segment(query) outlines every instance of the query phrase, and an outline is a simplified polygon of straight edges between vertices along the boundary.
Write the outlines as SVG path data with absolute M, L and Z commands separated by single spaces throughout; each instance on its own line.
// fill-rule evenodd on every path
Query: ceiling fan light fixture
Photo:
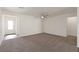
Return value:
M 47 19 L 47 16 L 49 15 L 45 15 L 41 16 L 41 19 Z
M 43 19 L 46 17 L 42 16 L 40 17 Z

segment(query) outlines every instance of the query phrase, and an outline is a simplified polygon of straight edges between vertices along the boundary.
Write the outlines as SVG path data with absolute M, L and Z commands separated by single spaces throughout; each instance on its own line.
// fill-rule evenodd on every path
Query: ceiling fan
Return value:
M 48 16 L 49 15 L 42 15 L 41 18 L 42 20 L 46 20 Z

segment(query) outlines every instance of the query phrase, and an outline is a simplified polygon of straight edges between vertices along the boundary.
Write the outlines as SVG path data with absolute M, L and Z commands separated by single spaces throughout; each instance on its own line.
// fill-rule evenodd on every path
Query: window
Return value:
M 8 30 L 13 30 L 13 22 L 14 21 L 10 20 L 8 22 Z

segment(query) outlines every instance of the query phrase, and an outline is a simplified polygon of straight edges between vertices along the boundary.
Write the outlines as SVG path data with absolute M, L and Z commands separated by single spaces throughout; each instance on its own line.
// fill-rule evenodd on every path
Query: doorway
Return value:
M 4 37 L 4 39 L 8 39 L 15 38 L 17 35 L 17 16 L 9 15 L 3 15 L 3 19 L 2 23 L 3 21 L 2 28 L 2 33 Z
M 67 39 L 69 43 L 76 46 L 77 44 L 77 17 L 68 17 L 67 22 Z

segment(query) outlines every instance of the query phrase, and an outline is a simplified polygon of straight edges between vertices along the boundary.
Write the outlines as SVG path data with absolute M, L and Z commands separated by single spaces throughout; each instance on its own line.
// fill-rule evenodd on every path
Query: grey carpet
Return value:
M 72 41 L 73 43 L 73 39 L 69 39 L 62 37 L 54 35 L 46 34 L 47 33 L 43 33 L 39 34 L 28 36 L 16 38 L 15 39 L 5 40 L 3 41 L 0 47 L 0 51 L 3 52 L 77 52 L 77 48 L 75 44 L 71 43 Z

